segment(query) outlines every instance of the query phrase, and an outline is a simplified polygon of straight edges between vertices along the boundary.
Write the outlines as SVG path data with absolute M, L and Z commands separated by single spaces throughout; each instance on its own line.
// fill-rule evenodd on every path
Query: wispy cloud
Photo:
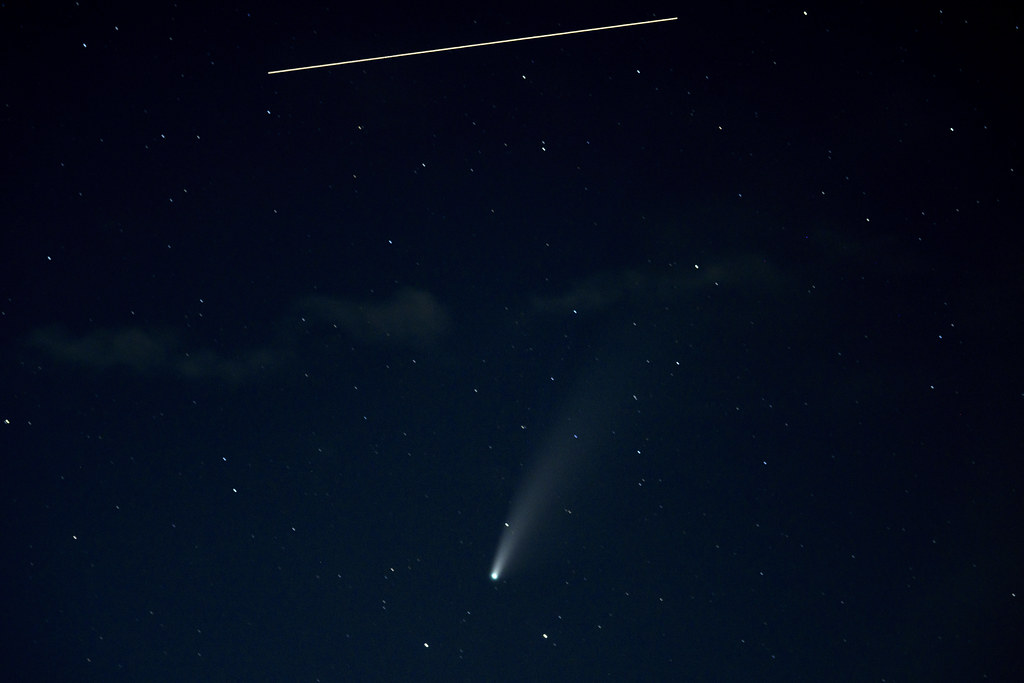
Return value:
M 37 329 L 28 336 L 27 345 L 39 351 L 56 363 L 98 371 L 122 371 L 141 376 L 169 375 L 192 380 L 216 379 L 234 383 L 286 369 L 297 355 L 295 335 L 279 335 L 276 339 L 251 348 L 225 351 L 215 347 L 209 340 L 194 339 L 175 329 L 134 326 L 99 328 L 76 334 L 63 326 L 55 324 Z M 384 345 L 420 348 L 434 343 L 445 335 L 449 326 L 449 315 L 446 309 L 429 291 L 407 288 L 379 300 L 359 300 L 322 296 L 308 297 L 296 302 L 291 308 L 312 324 L 309 331 L 333 337 L 341 335 L 366 346 Z
M 388 343 L 418 346 L 434 343 L 447 332 L 449 325 L 449 314 L 443 305 L 427 290 L 412 288 L 403 288 L 387 299 L 378 300 L 358 300 L 320 296 L 308 297 L 299 302 L 299 310 L 313 321 L 327 324 L 363 343 Z
M 270 349 L 250 350 L 233 355 L 225 355 L 203 347 L 191 352 L 175 332 L 169 330 L 155 331 L 137 327 L 103 328 L 77 335 L 58 325 L 53 325 L 34 331 L 29 337 L 29 345 L 42 351 L 56 362 L 99 371 L 122 370 L 138 375 L 154 375 L 169 374 L 194 379 L 214 378 L 229 381 L 238 381 L 274 367 L 277 354 Z
M 711 287 L 721 287 L 747 289 L 761 295 L 774 293 L 786 284 L 787 277 L 781 269 L 771 264 L 765 257 L 754 254 L 740 254 L 703 264 L 680 264 L 674 268 L 657 270 L 624 269 L 607 271 L 575 281 L 560 293 L 533 297 L 532 308 L 538 314 L 561 313 L 571 310 L 582 312 L 600 312 L 622 303 L 637 306 L 673 303 Z
M 82 335 L 74 335 L 58 324 L 35 330 L 29 337 L 29 344 L 42 350 L 56 361 L 103 370 L 121 368 L 140 373 L 153 372 L 167 365 L 176 344 L 172 334 L 166 333 L 161 334 L 135 327 L 125 327 L 114 329 L 98 329 Z

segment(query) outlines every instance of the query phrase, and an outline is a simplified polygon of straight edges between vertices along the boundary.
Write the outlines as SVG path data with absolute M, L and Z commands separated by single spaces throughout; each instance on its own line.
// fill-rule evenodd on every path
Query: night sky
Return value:
M 1022 273 L 1022 10 L 993 13 L 975 3 L 893 11 L 887 4 L 817 3 L 772 9 L 729 3 L 577 10 L 489 4 L 409 10 L 401 5 L 177 3 L 14 2 L 0 5 L 2 160 L 0 271 L 0 417 L 5 681 L 1004 681 L 1024 678 Z M 675 16 L 673 22 L 277 75 L 270 70 Z

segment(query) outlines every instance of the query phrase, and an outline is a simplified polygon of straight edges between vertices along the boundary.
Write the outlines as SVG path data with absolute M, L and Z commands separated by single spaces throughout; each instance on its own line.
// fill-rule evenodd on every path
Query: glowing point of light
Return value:
M 412 56 L 502 44 L 591 32 L 659 23 L 678 20 L 678 16 L 669 18 L 650 20 L 552 33 L 463 45 L 432 49 L 338 62 L 298 67 L 269 71 L 268 75 L 338 66 Z
M 491 567 L 490 577 L 492 581 L 498 581 L 504 570 L 508 551 L 507 544 L 507 536 L 503 535 L 501 544 L 499 542 L 499 547 Z

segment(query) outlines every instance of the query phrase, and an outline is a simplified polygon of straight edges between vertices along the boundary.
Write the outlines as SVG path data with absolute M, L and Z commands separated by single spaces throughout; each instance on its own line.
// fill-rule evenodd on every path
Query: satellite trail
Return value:
M 390 59 L 480 47 L 577 34 L 660 23 L 677 20 L 678 17 L 667 18 L 582 29 L 493 41 L 440 48 L 352 60 L 268 71 L 269 75 L 339 66 Z

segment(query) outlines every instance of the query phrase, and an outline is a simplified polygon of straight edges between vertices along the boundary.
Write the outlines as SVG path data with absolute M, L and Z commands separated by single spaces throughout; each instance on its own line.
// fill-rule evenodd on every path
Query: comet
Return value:
M 538 543 L 544 544 L 545 530 L 558 514 L 561 499 L 571 487 L 571 481 L 583 453 L 577 436 L 556 433 L 539 455 L 537 463 L 526 479 L 511 507 L 508 520 L 504 523 L 492 565 L 490 576 L 493 582 L 502 578 L 510 564 L 523 565 L 523 555 L 537 550 Z
M 603 350 L 592 351 L 593 360 L 581 375 L 550 422 L 534 456 L 532 467 L 527 469 L 512 499 L 500 534 L 490 570 L 491 582 L 507 581 L 510 577 L 536 568 L 555 558 L 566 559 L 576 551 L 568 542 L 567 532 L 586 520 L 590 523 L 598 517 L 600 504 L 588 506 L 586 500 L 600 489 L 591 483 L 599 481 L 608 458 L 615 456 L 618 426 L 635 412 L 634 375 L 628 362 L 630 355 L 621 350 L 636 343 L 632 338 L 619 338 L 616 334 L 615 341 L 609 340 L 607 356 Z M 577 503 L 581 503 L 583 514 L 569 521 Z
M 519 42 L 594 32 L 662 23 L 677 20 L 678 17 L 665 18 L 565 31 L 492 41 L 439 48 L 343 61 L 268 71 L 268 75 L 272 75 L 370 62 L 444 52 L 445 52 Z

